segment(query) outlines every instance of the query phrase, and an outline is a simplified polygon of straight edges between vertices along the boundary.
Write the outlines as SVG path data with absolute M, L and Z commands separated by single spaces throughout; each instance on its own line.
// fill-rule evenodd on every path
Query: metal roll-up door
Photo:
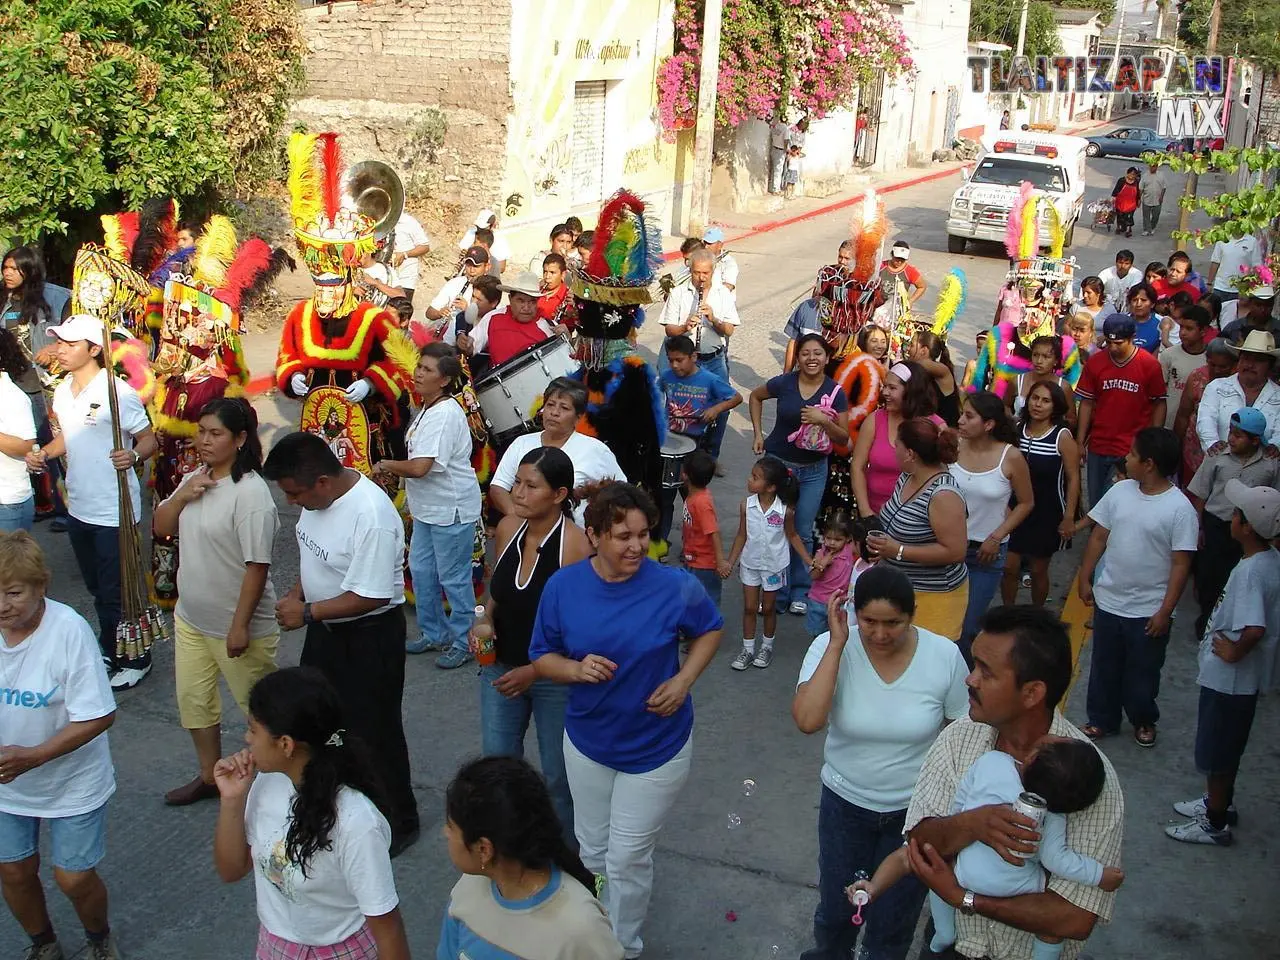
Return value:
M 605 122 L 606 80 L 575 83 L 574 101 L 572 151 L 572 196 L 574 204 L 599 201 L 603 196 L 603 178 Z

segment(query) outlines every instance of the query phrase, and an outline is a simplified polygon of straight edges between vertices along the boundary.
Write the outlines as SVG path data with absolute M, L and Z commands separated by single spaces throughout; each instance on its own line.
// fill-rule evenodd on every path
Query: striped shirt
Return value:
M 926 757 L 904 820 L 904 835 L 924 819 L 953 816 L 957 789 L 972 763 L 996 746 L 997 729 L 962 717 L 942 730 Z M 1087 809 L 1067 816 L 1067 844 L 1070 849 L 1093 858 L 1105 866 L 1120 866 L 1124 819 L 1124 802 L 1118 779 L 1108 757 L 1100 752 L 1105 770 L 1105 782 L 1099 798 Z M 1034 935 L 977 915 L 968 917 L 956 911 L 956 951 L 966 957 L 985 957 L 991 960 L 1026 960 L 1033 955 Z M 1050 875 L 1046 889 L 1107 923 L 1111 920 L 1116 895 L 1095 886 L 1083 885 Z M 1049 735 L 1086 740 L 1083 734 L 1056 711 L 1049 730 Z M 1076 960 L 1083 946 L 1083 942 L 1066 940 L 1061 960 Z
M 934 496 L 940 492 L 950 492 L 964 500 L 955 480 L 949 473 L 944 471 L 928 481 L 912 496 L 904 500 L 901 494 L 911 475 L 904 472 L 899 477 L 892 494 L 878 513 L 882 528 L 889 537 L 906 547 L 934 544 L 938 542 L 929 518 L 929 507 Z M 967 580 L 967 570 L 963 561 L 936 566 L 886 557 L 881 562 L 901 570 L 907 575 L 916 591 L 945 593 L 957 588 Z

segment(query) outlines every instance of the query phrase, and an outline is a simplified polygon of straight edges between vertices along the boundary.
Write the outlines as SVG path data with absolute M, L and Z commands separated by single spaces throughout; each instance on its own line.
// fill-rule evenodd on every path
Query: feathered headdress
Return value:
M 652 302 L 649 288 L 661 263 L 661 238 L 657 228 L 646 220 L 644 200 L 622 188 L 614 194 L 601 210 L 591 252 L 583 269 L 574 274 L 572 281 L 573 294 L 580 299 L 618 306 L 632 306 Z
M 192 276 L 199 283 L 212 288 L 220 287 L 225 281 L 228 268 L 235 256 L 237 240 L 234 227 L 229 219 L 221 215 L 214 215 L 209 219 L 197 241 L 192 267 Z
M 1049 224 L 1050 240 L 1050 247 L 1048 256 L 1052 259 L 1058 259 L 1062 258 L 1065 237 L 1061 219 L 1056 207 L 1052 202 L 1046 201 L 1046 205 Z
M 1038 220 L 1036 214 L 1034 189 L 1030 182 L 1024 180 L 1021 183 L 1018 197 L 1013 202 L 1007 222 L 1005 247 L 1009 258 L 1016 260 L 1035 256 L 1038 250 Z
M 73 276 L 72 313 L 87 313 L 112 324 L 120 324 L 134 334 L 142 332 L 145 327 L 144 317 L 147 301 L 152 289 L 147 279 L 128 266 L 127 262 L 110 255 L 104 248 L 86 243 L 77 250 Z
M 233 224 L 226 217 L 215 215 L 209 221 L 197 242 L 190 283 L 171 280 L 165 287 L 165 300 L 179 310 L 180 304 L 189 303 L 230 333 L 239 334 L 241 326 L 241 311 L 270 284 L 284 267 L 295 269 L 295 261 L 282 249 L 273 249 L 262 239 L 254 237 L 239 245 Z
M 236 250 L 234 258 L 226 270 L 223 282 L 212 294 L 239 313 L 244 304 L 262 292 L 274 279 L 287 264 L 291 270 L 297 265 L 283 248 L 272 249 L 263 239 L 252 237 Z
M 130 264 L 132 269 L 149 278 L 177 247 L 177 228 L 179 212 L 177 202 L 170 198 L 161 198 L 146 201 L 138 218 L 138 234 L 131 251 Z
M 299 248 L 310 273 L 316 278 L 350 278 L 364 255 L 378 250 L 379 241 L 374 234 L 376 222 L 353 207 L 344 205 L 342 193 L 342 180 L 345 167 L 337 133 L 326 132 L 318 134 L 293 133 L 288 146 L 289 171 L 288 184 L 291 200 L 291 212 Z
M 129 263 L 134 245 L 138 237 L 140 215 L 136 210 L 117 214 L 105 215 L 100 218 L 104 233 L 104 247 L 107 255 L 123 263 Z
M 963 270 L 957 267 L 951 269 L 941 283 L 932 325 L 931 332 L 943 338 L 947 338 L 955 322 L 963 311 L 966 299 L 967 281 Z
M 854 246 L 855 254 L 852 277 L 861 284 L 867 284 L 875 274 L 879 266 L 881 244 L 889 226 L 883 199 L 872 189 L 868 189 L 862 198 L 853 205 L 851 216 L 850 238 Z

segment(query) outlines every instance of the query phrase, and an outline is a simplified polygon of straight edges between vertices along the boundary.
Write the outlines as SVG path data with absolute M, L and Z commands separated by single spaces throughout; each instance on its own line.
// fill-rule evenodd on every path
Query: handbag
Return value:
M 834 450 L 831 438 L 821 425 L 801 423 L 797 430 L 788 435 L 787 440 L 800 450 L 824 454 L 829 454 Z M 837 388 L 827 395 L 821 398 L 816 406 L 834 420 L 835 414 L 834 401 Z

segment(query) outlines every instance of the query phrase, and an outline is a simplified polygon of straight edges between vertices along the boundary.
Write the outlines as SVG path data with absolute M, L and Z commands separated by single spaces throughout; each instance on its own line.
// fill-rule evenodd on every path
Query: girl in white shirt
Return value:
M 34 493 L 24 458 L 36 441 L 36 428 L 32 407 L 27 395 L 17 383 L 32 368 L 16 338 L 7 330 L 0 328 L 0 530 L 11 532 L 19 529 L 30 530 L 34 519 Z
M 222 801 L 214 838 L 214 865 L 224 882 L 236 882 L 253 871 L 260 928 L 255 960 L 285 960 L 308 954 L 299 947 L 328 947 L 327 953 L 349 960 L 408 960 L 409 953 L 389 858 L 391 833 L 364 746 L 341 727 L 343 708 L 332 685 L 315 668 L 295 667 L 268 674 L 255 685 L 249 696 L 248 749 L 218 761 L 214 773 Z

